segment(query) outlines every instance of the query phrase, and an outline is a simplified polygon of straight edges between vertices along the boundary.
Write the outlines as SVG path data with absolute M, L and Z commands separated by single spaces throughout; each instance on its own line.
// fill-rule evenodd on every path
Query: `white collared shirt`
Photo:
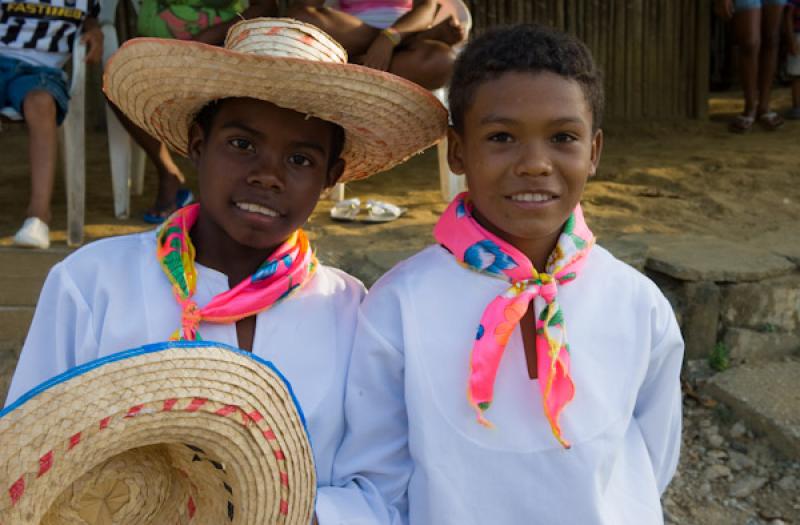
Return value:
M 513 332 L 496 377 L 494 401 L 484 415 L 496 426 L 491 430 L 479 424 L 466 396 L 470 353 L 482 312 L 491 300 L 508 288 L 508 283 L 465 269 L 445 249 L 434 245 L 394 268 L 374 286 L 361 307 L 346 391 L 347 434 L 337 457 L 334 474 L 341 487 L 337 501 L 338 523 L 410 523 L 414 525 L 524 524 L 563 525 L 655 525 L 664 522 L 659 498 L 675 471 L 679 455 L 681 420 L 680 370 L 684 345 L 670 305 L 652 282 L 599 247 L 593 248 L 579 278 L 558 288 L 558 299 L 565 317 L 576 398 L 563 410 L 560 421 L 564 437 L 573 445 L 565 451 L 553 436 L 543 411 L 538 381 L 529 379 L 519 325 Z
M 52 268 L 41 293 L 31 327 L 12 381 L 7 404 L 42 382 L 73 367 L 106 355 L 151 343 L 166 341 L 181 324 L 181 310 L 172 294 L 171 286 L 155 258 L 155 234 L 149 232 L 97 241 L 79 250 Z M 319 265 L 313 279 L 289 298 L 258 314 L 253 345 L 254 354 L 273 362 L 290 383 L 304 413 L 316 464 L 318 486 L 330 484 L 334 454 L 344 431 L 343 406 L 345 376 L 351 348 L 358 306 L 364 295 L 363 285 L 354 278 L 336 269 Z M 201 308 L 216 295 L 229 289 L 227 277 L 221 273 L 197 264 L 198 282 L 194 298 Z M 238 346 L 235 325 L 200 323 L 199 332 L 203 339 Z M 318 496 L 324 498 L 324 488 Z

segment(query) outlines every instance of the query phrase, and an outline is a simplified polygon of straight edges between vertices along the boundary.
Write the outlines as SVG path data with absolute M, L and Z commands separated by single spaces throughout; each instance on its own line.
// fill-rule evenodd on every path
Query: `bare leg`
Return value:
M 759 92 L 757 114 L 763 114 L 769 112 L 770 96 L 777 66 L 779 44 L 780 40 L 780 25 L 782 18 L 783 6 L 770 4 L 762 7 L 761 45 L 758 78 L 758 86 Z
M 31 171 L 31 194 L 27 212 L 27 217 L 37 217 L 46 223 L 50 223 L 51 215 L 50 209 L 55 175 L 55 166 L 57 155 L 57 147 L 56 103 L 51 94 L 42 90 L 35 90 L 28 93 L 23 102 L 23 112 L 29 133 L 29 155 Z
M 338 10 L 324 7 L 319 8 L 304 6 L 291 6 L 287 12 L 287 16 L 314 25 L 329 34 L 343 46 L 351 57 L 364 54 L 381 30 L 366 24 L 356 17 Z
M 758 92 L 758 62 L 760 53 L 761 41 L 760 31 L 761 27 L 761 8 L 735 12 L 733 19 L 734 32 L 739 48 L 739 62 L 740 76 L 745 98 L 745 107 L 743 115 L 751 117 L 756 115 Z
M 144 150 L 148 157 L 155 166 L 158 174 L 158 184 L 156 200 L 150 212 L 155 213 L 160 211 L 169 212 L 174 211 L 176 193 L 185 180 L 182 173 L 175 163 L 167 147 L 135 124 L 111 102 L 107 101 L 127 131 Z
M 392 73 L 412 81 L 429 90 L 437 89 L 445 85 L 451 76 L 454 62 L 454 53 L 451 47 L 441 42 L 435 41 L 416 41 L 411 45 L 395 52 L 389 71 Z

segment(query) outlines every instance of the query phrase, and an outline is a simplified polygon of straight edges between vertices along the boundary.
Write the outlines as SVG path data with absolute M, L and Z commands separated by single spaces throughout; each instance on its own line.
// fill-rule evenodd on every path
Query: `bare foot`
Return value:
M 466 38 L 464 26 L 451 15 L 451 16 L 427 30 L 420 32 L 417 36 L 423 39 L 439 41 L 451 46 L 455 45 L 463 41 Z

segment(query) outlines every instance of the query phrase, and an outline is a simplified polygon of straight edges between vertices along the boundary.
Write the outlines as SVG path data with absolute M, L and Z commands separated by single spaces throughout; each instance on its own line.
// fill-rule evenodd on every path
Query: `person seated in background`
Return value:
M 142 0 L 138 16 L 137 28 L 139 36 L 191 40 L 217 46 L 222 45 L 228 30 L 235 22 L 245 19 L 277 15 L 278 9 L 276 0 L 253 0 L 247 8 L 245 0 Z M 143 215 L 144 222 L 155 224 L 161 223 L 177 209 L 191 202 L 194 197 L 189 190 L 181 187 L 185 182 L 185 177 L 165 145 L 134 124 L 117 108 L 109 102 L 123 126 L 145 152 L 155 167 L 158 175 L 158 184 L 155 202 Z
M 68 107 L 69 93 L 66 75 L 62 68 L 71 55 L 77 36 L 87 46 L 86 63 L 99 63 L 102 56 L 103 35 L 96 20 L 101 6 L 97 0 L 76 0 L 68 6 L 52 5 L 46 0 L 0 2 L 0 109 L 10 107 L 23 117 L 29 133 L 29 157 L 31 176 L 31 192 L 24 223 L 13 239 L 16 246 L 44 249 L 50 247 L 49 228 L 57 151 L 57 128 L 65 119 Z
M 454 61 L 453 46 L 464 40 L 465 34 L 463 27 L 451 16 L 434 25 L 434 21 L 441 5 L 435 0 L 341 0 L 327 7 L 324 0 L 296 0 L 287 12 L 287 16 L 315 25 L 325 31 L 342 44 L 350 56 L 350 61 L 398 75 L 431 90 L 444 86 L 450 78 Z

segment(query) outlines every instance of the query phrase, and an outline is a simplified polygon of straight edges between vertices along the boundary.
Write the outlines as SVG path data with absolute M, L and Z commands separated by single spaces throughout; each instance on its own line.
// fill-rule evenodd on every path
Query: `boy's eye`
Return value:
M 247 151 L 254 151 L 255 148 L 251 142 L 245 139 L 237 138 L 229 140 L 229 144 L 235 148 L 240 150 Z
M 488 140 L 492 142 L 507 143 L 513 141 L 513 136 L 505 132 L 492 133 L 494 134 L 489 135 Z
M 572 134 L 568 133 L 559 133 L 552 137 L 552 142 L 557 143 L 568 143 L 573 142 L 578 140 L 577 137 Z
M 304 167 L 308 167 L 312 165 L 311 159 L 304 155 L 298 154 L 293 154 L 288 159 L 290 163 L 299 166 Z

